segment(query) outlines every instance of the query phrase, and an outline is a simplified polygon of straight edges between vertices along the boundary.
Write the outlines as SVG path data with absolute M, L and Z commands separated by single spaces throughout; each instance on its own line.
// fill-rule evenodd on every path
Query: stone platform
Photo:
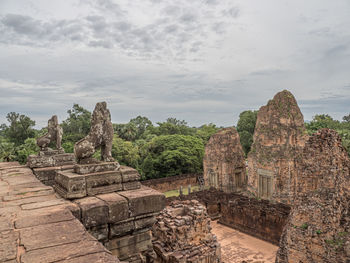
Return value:
M 67 199 L 72 199 L 81 198 L 87 196 L 93 196 L 99 194 L 107 193 L 130 190 L 139 189 L 141 186 L 139 173 L 133 168 L 125 166 L 119 166 L 119 164 L 112 162 L 107 162 L 105 163 L 101 163 L 94 165 L 89 164 L 87 165 L 75 165 L 74 170 L 58 171 L 55 180 L 55 190 L 63 197 Z
M 113 263 L 119 262 L 119 260 L 91 235 L 86 230 L 79 220 L 81 220 L 81 208 L 79 204 L 68 201 L 61 198 L 56 195 L 51 187 L 43 185 L 33 174 L 29 168 L 22 166 L 17 163 L 0 163 L 0 262 L 9 263 L 80 263 L 84 262 Z
M 46 151 L 40 151 L 38 155 L 30 155 L 27 160 L 27 165 L 32 168 L 35 175 L 40 181 L 46 185 L 52 186 L 55 181 L 55 177 L 58 171 L 63 171 L 68 170 L 74 168 L 75 160 L 74 154 L 66 153 L 62 150 L 48 150 Z

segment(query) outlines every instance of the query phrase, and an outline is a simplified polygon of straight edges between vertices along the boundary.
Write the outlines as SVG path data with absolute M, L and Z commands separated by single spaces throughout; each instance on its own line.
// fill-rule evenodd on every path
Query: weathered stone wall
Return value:
M 287 220 L 290 210 L 289 206 L 282 204 L 274 204 L 266 200 L 258 200 L 241 196 L 237 196 L 236 198 L 228 199 L 225 203 L 221 205 L 221 216 L 219 220 L 219 223 L 229 226 L 240 231 L 278 245 L 282 232 Z
M 235 128 L 231 127 L 232 128 L 226 128 L 219 131 L 210 138 L 205 148 L 205 153 L 203 161 L 204 177 L 205 185 L 217 188 L 226 192 L 237 192 L 246 188 L 247 179 L 244 153 L 241 146 L 239 135 Z
M 260 108 L 258 113 L 252 146 L 248 158 L 248 190 L 255 195 L 265 199 L 271 199 L 285 203 L 291 203 L 292 199 L 296 192 L 296 161 L 305 144 L 307 137 L 302 114 L 293 95 L 288 91 L 285 90 L 276 94 L 273 99 L 269 101 L 267 105 Z
M 157 256 L 154 263 L 178 263 L 182 262 L 211 263 L 215 263 L 220 262 L 221 256 L 221 250 L 220 245 L 217 241 L 216 236 L 211 233 L 210 220 L 204 206 L 195 200 L 190 200 L 186 201 L 175 201 L 164 209 L 157 218 L 157 223 L 152 227 L 153 243 Z
M 286 224 L 290 209 L 289 205 L 273 203 L 267 200 L 259 200 L 255 198 L 251 198 L 238 194 L 231 194 L 216 190 L 212 188 L 213 189 L 196 192 L 186 195 L 175 197 L 167 198 L 167 202 L 168 204 L 175 200 L 189 200 L 194 199 L 199 201 L 206 206 L 208 214 L 212 218 L 219 218 L 219 222 L 226 225 L 274 244 L 278 244 L 283 228 Z
M 176 189 L 179 189 L 180 186 L 186 187 L 189 185 L 193 186 L 198 184 L 197 179 L 198 175 L 196 174 L 185 174 L 183 175 L 173 176 L 169 177 L 154 179 L 146 180 L 140 182 L 144 185 L 161 192 L 165 192 Z
M 297 164 L 298 172 L 297 183 L 298 195 L 296 195 L 291 213 L 281 239 L 279 250 L 277 254 L 276 262 L 288 262 L 292 263 L 303 262 L 349 262 L 350 256 L 350 172 L 350 161 L 347 153 L 341 144 L 341 140 L 339 136 L 335 131 L 327 129 L 322 129 L 312 136 L 307 142 L 301 157 Z
M 154 223 L 156 217 L 165 205 L 165 199 L 164 195 L 153 189 L 144 186 L 139 189 L 125 191 L 115 192 L 77 199 L 73 202 L 80 208 L 81 214 L 79 218 L 90 234 L 105 245 L 105 247 L 121 260 L 125 260 L 129 262 L 139 262 L 140 259 L 149 260 L 154 257 L 154 253 L 151 240 L 151 228 Z

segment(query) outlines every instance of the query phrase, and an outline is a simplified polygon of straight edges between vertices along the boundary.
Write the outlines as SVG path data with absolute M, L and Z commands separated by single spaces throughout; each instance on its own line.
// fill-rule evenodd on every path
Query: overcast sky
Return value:
M 28 115 L 37 122 L 37 127 L 45 126 L 52 115 L 57 114 L 60 122 L 67 117 L 66 112 L 75 102 L 92 111 L 96 102 L 106 100 L 110 109 L 113 122 L 123 123 L 138 115 L 147 116 L 153 121 L 163 121 L 168 117 L 184 118 L 192 127 L 211 122 L 221 126 L 230 126 L 236 124 L 240 112 L 250 109 L 257 109 L 283 89 L 290 90 L 296 98 L 306 121 L 316 114 L 327 113 L 338 119 L 350 113 L 350 0 L 196 0 L 0 0 L 0 123 L 4 123 L 6 114 L 13 111 Z

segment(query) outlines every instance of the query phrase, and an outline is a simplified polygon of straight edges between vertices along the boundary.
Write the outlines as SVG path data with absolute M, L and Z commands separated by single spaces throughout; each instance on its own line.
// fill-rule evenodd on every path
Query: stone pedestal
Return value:
M 49 149 L 45 151 L 40 151 L 38 155 L 30 155 L 27 160 L 27 164 L 33 171 L 35 175 L 40 181 L 46 185 L 52 186 L 55 181 L 55 177 L 58 171 L 64 171 L 72 168 L 75 163 L 75 159 L 74 154 L 69 153 L 65 153 L 63 149 L 55 150 Z
M 93 196 L 99 194 L 115 192 L 126 190 L 140 189 L 141 185 L 139 181 L 140 177 L 139 173 L 131 167 L 121 166 L 116 162 L 101 162 L 103 163 L 87 164 L 76 164 L 72 170 L 62 171 L 58 171 L 56 176 L 55 189 L 63 198 L 70 199 L 81 198 L 87 196 Z

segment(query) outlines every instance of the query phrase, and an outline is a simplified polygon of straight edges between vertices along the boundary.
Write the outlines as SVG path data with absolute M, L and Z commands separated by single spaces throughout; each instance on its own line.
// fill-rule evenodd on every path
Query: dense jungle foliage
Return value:
M 147 117 L 139 116 L 124 124 L 113 124 L 115 133 L 113 143 L 112 156 L 122 164 L 136 168 L 140 173 L 143 179 L 158 178 L 187 173 L 201 173 L 203 168 L 203 161 L 204 148 L 211 135 L 221 129 L 213 124 L 206 124 L 199 127 L 191 127 L 183 120 L 178 120 L 174 118 L 169 118 L 164 122 L 158 122 L 154 125 Z M 36 138 L 46 133 L 46 128 L 39 130 L 34 129 L 35 122 L 27 116 L 12 112 L 6 115 L 8 123 L 0 125 L 0 161 L 18 161 L 25 164 L 28 155 L 37 153 L 39 149 L 36 144 Z M 68 110 L 68 117 L 61 124 L 64 133 L 62 145 L 66 152 L 73 152 L 74 143 L 89 133 L 91 112 L 74 103 L 72 109 Z M 310 135 L 321 128 L 329 128 L 334 129 L 341 135 L 344 147 L 350 152 L 350 114 L 343 117 L 342 121 L 334 120 L 330 115 L 316 115 L 310 123 L 304 123 Z M 244 111 L 239 116 L 237 127 L 244 152 L 247 156 L 253 140 L 253 135 L 258 111 Z

